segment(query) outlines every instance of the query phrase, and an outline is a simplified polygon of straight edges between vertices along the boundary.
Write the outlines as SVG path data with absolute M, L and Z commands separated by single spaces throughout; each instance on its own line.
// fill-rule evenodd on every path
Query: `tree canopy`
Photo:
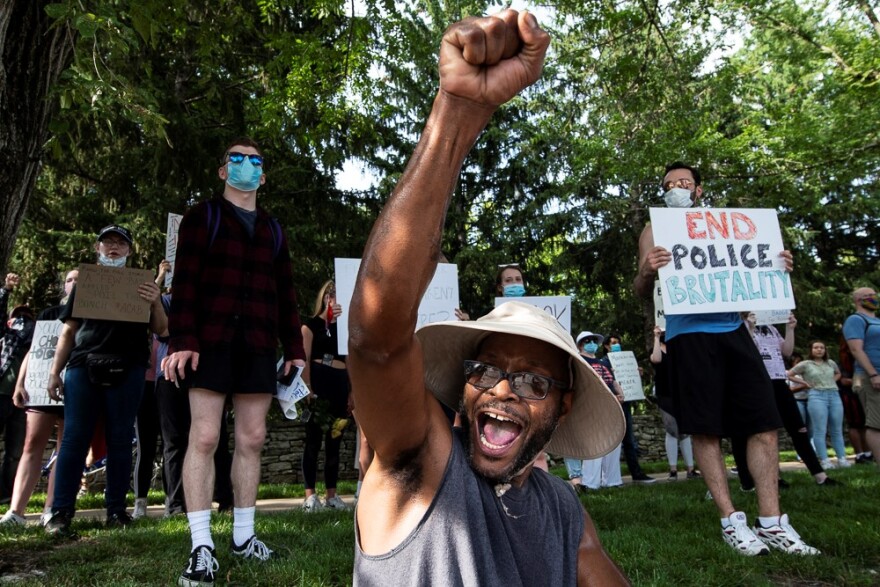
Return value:
M 834 341 L 849 307 L 848 292 L 860 284 L 880 285 L 877 217 L 880 210 L 880 23 L 876 9 L 863 0 L 727 0 L 547 2 L 538 13 L 554 37 L 543 77 L 536 85 L 499 110 L 466 162 L 447 219 L 443 253 L 459 266 L 463 308 L 477 316 L 492 307 L 494 267 L 517 261 L 525 266 L 530 293 L 574 296 L 574 329 L 623 331 L 628 348 L 644 347 L 640 336 L 651 328 L 649 308 L 631 292 L 639 234 L 658 198 L 664 163 L 685 160 L 701 168 L 709 205 L 776 208 L 787 245 L 794 251 L 799 344 L 812 336 Z M 266 150 L 268 181 L 259 200 L 288 230 L 303 314 L 321 283 L 333 273 L 333 257 L 360 257 L 370 226 L 405 165 L 437 89 L 436 54 L 442 32 L 453 20 L 487 11 L 487 2 L 286 0 L 204 1 L 67 0 L 42 6 L 44 31 L 63 31 L 72 53 L 59 78 L 45 91 L 51 117 L 39 157 L 43 162 L 20 225 L 8 222 L 3 231 L 17 237 L 9 268 L 24 275 L 20 296 L 37 306 L 49 305 L 58 273 L 91 257 L 95 231 L 111 221 L 128 224 L 136 235 L 136 265 L 155 268 L 163 256 L 166 213 L 179 213 L 222 187 L 215 173 L 225 146 L 234 136 L 252 135 Z M 347 160 L 363 166 L 376 181 L 353 190 L 338 189 L 335 176 Z

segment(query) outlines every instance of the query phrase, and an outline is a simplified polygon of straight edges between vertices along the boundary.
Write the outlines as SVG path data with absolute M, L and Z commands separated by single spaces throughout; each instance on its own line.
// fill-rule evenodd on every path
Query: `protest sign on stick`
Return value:
M 138 294 L 138 286 L 153 281 L 153 272 L 149 270 L 122 268 L 114 268 L 91 264 L 80 264 L 72 317 L 106 320 L 147 323 L 150 318 L 150 304 Z
M 544 311 L 554 317 L 567 332 L 571 332 L 571 300 L 570 296 L 525 296 L 521 297 L 495 297 L 495 308 L 504 303 L 513 301 L 520 302 L 531 305 Z
M 171 287 L 177 250 L 179 227 L 183 216 L 178 214 L 169 213 L 168 218 L 166 234 L 166 248 L 165 259 L 169 262 L 171 266 L 165 276 L 164 288 Z

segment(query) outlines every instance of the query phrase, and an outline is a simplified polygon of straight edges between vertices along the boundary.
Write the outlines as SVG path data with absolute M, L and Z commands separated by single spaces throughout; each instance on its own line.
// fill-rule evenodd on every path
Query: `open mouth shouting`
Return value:
M 488 456 L 499 457 L 504 456 L 520 436 L 523 429 L 522 425 L 507 415 L 495 412 L 480 412 L 477 417 L 478 434 L 481 451 Z

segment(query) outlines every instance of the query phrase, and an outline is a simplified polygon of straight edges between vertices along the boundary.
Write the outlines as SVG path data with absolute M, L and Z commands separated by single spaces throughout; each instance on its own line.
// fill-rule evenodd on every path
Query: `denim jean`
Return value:
M 828 459 L 826 440 L 826 431 L 830 438 L 831 444 L 837 454 L 838 459 L 846 456 L 842 429 L 843 419 L 843 406 L 837 388 L 824 390 L 820 389 L 810 389 L 807 408 L 809 413 L 810 425 L 814 447 L 821 462 Z
M 564 461 L 568 474 L 568 479 L 580 479 L 582 476 L 582 465 L 583 461 L 580 459 L 568 458 L 567 456 Z
M 108 514 L 118 513 L 126 509 L 126 495 L 130 485 L 132 458 L 132 441 L 134 437 L 134 425 L 141 399 L 144 383 L 145 367 L 131 367 L 122 384 L 112 387 L 103 387 L 92 384 L 86 367 L 67 368 L 64 385 L 64 407 L 65 423 L 61 450 L 56 465 L 56 478 L 52 513 L 64 511 L 71 514 L 75 509 L 76 498 L 80 485 L 84 464 L 99 415 L 104 415 L 107 455 L 105 504 Z

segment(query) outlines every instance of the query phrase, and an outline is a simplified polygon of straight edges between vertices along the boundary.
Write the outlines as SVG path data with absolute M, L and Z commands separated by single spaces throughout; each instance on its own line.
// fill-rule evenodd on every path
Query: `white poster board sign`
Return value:
M 440 263 L 419 305 L 416 329 L 428 324 L 456 319 L 454 311 L 459 305 L 459 291 L 457 265 L 444 263 Z M 337 327 L 340 355 L 347 355 L 349 332 L 348 326 L 349 308 L 360 264 L 360 259 L 335 258 L 335 281 L 338 303 L 342 306 L 343 312 L 337 320 Z
M 64 324 L 58 320 L 41 320 L 36 322 L 34 334 L 29 353 L 27 372 L 24 380 L 25 388 L 29 396 L 28 406 L 56 406 L 63 405 L 63 401 L 54 401 L 49 397 L 47 389 L 50 370 L 55 354 L 57 342 Z M 61 376 L 63 381 L 64 372 L 62 371 Z
M 662 330 L 666 331 L 666 319 L 663 307 L 662 294 L 662 289 L 659 279 L 654 282 L 653 298 L 654 306 L 654 324 Z
M 772 310 L 756 311 L 756 325 L 760 326 L 776 324 L 787 324 L 791 310 L 789 309 L 782 309 L 780 310 Z
M 650 208 L 650 215 L 655 245 L 665 247 L 672 255 L 672 261 L 659 270 L 665 315 L 757 310 L 793 309 L 795 304 L 791 280 L 780 254 L 784 249 L 776 211 L 771 209 L 714 209 Z
M 522 297 L 495 297 L 495 307 L 507 302 L 516 301 L 531 305 L 544 311 L 554 317 L 567 332 L 571 332 L 571 300 L 570 296 L 526 296 Z
M 606 354 L 611 364 L 616 379 L 623 391 L 625 401 L 636 401 L 645 399 L 640 375 L 636 358 L 633 352 L 629 351 L 619 351 Z
M 301 378 L 303 368 L 294 366 L 295 374 L 289 385 L 286 385 L 280 382 L 276 382 L 276 390 L 275 397 L 278 398 L 280 406 L 285 417 L 292 420 L 296 419 L 298 415 L 296 403 L 309 395 L 309 390 Z M 277 369 L 280 371 L 284 363 L 284 359 L 278 360 Z
M 169 213 L 168 217 L 166 235 L 166 246 L 165 259 L 169 262 L 171 266 L 165 276 L 164 286 L 167 290 L 171 286 L 174 270 L 178 240 L 179 227 L 183 216 L 178 214 Z

